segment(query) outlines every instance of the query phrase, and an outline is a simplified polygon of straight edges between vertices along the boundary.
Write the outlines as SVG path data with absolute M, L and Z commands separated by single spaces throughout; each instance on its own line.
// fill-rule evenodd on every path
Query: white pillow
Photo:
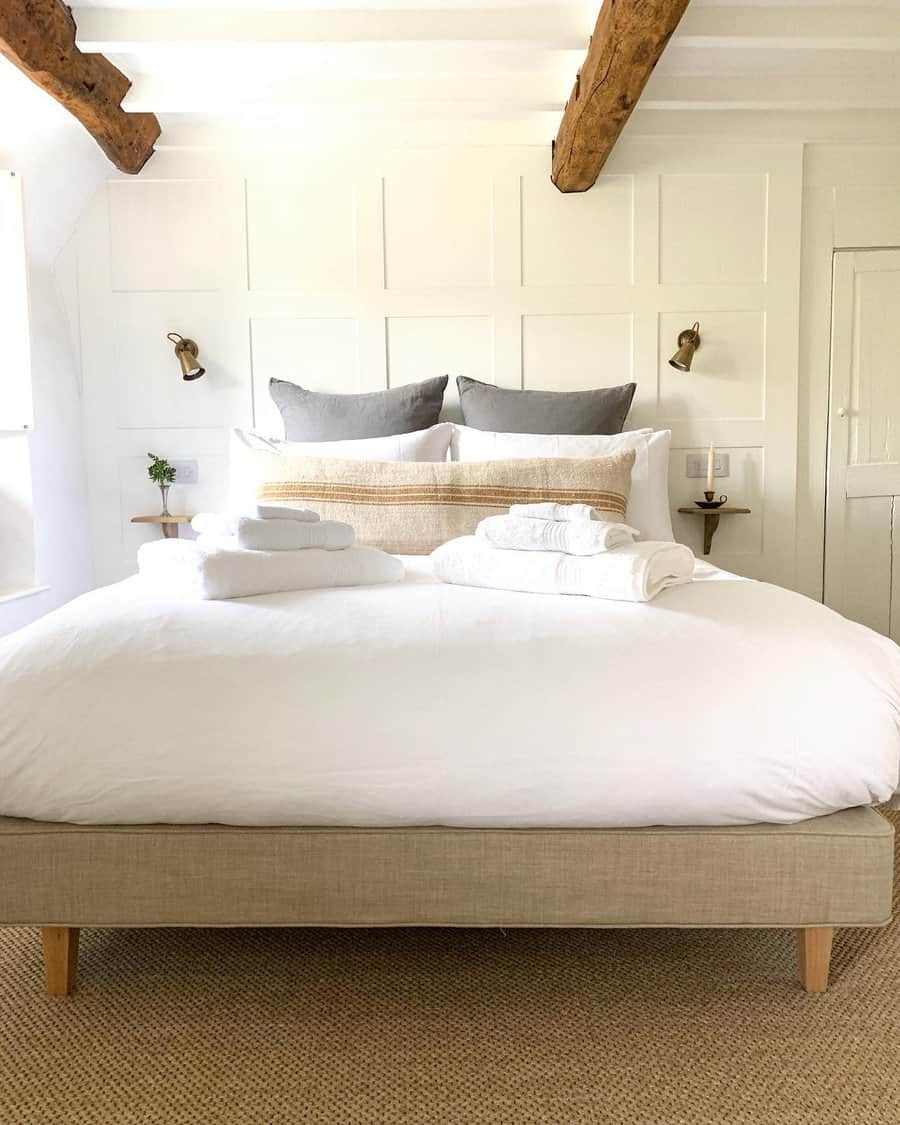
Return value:
M 403 434 L 368 438 L 313 442 L 300 442 L 266 438 L 256 432 L 235 429 L 234 436 L 252 448 L 265 449 L 290 455 L 370 461 L 403 462 L 416 461 L 446 461 L 453 430 L 453 423 L 443 422 L 423 430 Z
M 231 433 L 228 469 L 228 505 L 230 511 L 237 512 L 245 510 L 256 501 L 255 484 L 247 470 L 248 459 L 242 456 L 248 450 L 261 449 L 286 455 L 388 462 L 447 461 L 453 429 L 453 423 L 443 422 L 423 430 L 404 434 L 379 437 L 316 442 L 299 442 L 267 438 L 253 431 L 234 428 Z
M 626 518 L 629 524 L 639 530 L 643 540 L 674 541 L 668 490 L 668 474 L 671 431 L 643 429 L 610 435 L 552 435 L 505 433 L 480 430 L 455 424 L 450 446 L 452 460 L 473 461 L 543 457 L 589 458 L 606 456 L 632 449 L 637 452 Z

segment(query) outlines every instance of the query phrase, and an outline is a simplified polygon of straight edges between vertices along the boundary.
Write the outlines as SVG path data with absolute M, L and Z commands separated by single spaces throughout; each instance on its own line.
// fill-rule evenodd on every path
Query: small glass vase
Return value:
M 169 516 L 170 514 L 167 503 L 170 485 L 166 484 L 162 484 L 158 486 L 161 494 L 162 502 L 162 510 L 160 514 L 162 516 Z

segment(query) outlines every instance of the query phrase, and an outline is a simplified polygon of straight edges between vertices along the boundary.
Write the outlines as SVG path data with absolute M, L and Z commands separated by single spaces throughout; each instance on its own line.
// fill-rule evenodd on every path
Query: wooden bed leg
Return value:
M 72 927 L 55 927 L 42 928 L 46 991 L 53 996 L 67 995 L 74 990 L 76 981 L 79 937 L 79 929 Z
M 823 993 L 827 991 L 832 943 L 834 931 L 833 927 L 808 927 L 797 930 L 800 972 L 802 987 L 809 993 Z

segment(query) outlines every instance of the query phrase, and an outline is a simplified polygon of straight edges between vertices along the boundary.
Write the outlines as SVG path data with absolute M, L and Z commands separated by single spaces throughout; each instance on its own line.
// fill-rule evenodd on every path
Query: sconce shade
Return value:
M 192 381 L 204 375 L 206 369 L 200 365 L 198 358 L 199 351 L 198 346 L 193 340 L 183 337 L 174 332 L 168 334 L 167 338 L 175 343 L 175 354 L 179 361 L 182 371 L 183 381 Z
M 684 330 L 678 335 L 678 349 L 669 361 L 670 366 L 682 372 L 690 372 L 695 351 L 700 347 L 699 322 L 695 322 L 692 328 Z

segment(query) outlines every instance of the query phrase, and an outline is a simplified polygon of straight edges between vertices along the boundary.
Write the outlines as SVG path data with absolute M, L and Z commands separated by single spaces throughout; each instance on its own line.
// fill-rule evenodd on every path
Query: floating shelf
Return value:
M 179 525 L 190 522 L 192 517 L 185 515 L 144 515 L 131 517 L 131 522 L 137 524 L 155 523 L 161 525 L 164 537 L 169 538 L 178 537 L 179 531 Z
M 704 544 L 703 555 L 709 555 L 711 548 L 712 539 L 719 525 L 720 515 L 751 514 L 751 509 L 747 508 L 723 506 L 716 508 L 703 508 L 695 506 L 693 507 L 680 507 L 677 511 L 681 514 L 704 517 Z

